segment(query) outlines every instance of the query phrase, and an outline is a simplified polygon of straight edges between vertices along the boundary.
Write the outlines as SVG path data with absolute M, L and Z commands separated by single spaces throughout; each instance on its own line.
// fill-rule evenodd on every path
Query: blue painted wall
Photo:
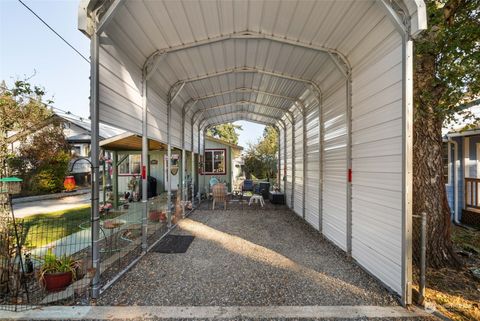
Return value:
M 457 206 L 458 216 L 460 220 L 464 201 L 464 196 L 463 192 L 464 188 L 464 168 L 463 145 L 463 137 L 452 137 L 451 140 L 457 142 L 457 149 L 458 147 L 457 155 L 458 159 L 457 164 L 458 177 L 455 177 L 455 166 L 454 162 L 455 158 L 455 147 L 452 143 L 449 150 L 451 162 L 451 184 L 446 186 L 447 197 L 451 212 L 452 218 L 453 219 L 455 208 L 454 200 L 455 190 L 455 180 L 457 180 L 458 196 L 458 202 Z M 470 140 L 470 160 L 473 161 L 470 170 L 471 174 L 476 174 L 476 143 L 480 141 L 480 136 L 476 136 L 474 141 L 471 137 Z M 475 166 L 472 165 L 475 163 Z M 475 167 L 475 169 L 471 168 Z

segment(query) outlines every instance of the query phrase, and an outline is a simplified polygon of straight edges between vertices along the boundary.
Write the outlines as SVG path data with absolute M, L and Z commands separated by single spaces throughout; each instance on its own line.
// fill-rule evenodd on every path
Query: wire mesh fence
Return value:
M 89 236 L 80 229 L 81 220 L 73 218 L 66 219 L 61 217 L 43 218 L 39 216 L 27 219 L 2 218 L 0 244 L 0 305 L 2 309 L 15 310 L 25 309 L 33 305 L 56 304 L 80 304 L 87 301 L 92 271 L 89 271 L 91 256 Z
M 12 215 L 0 221 L 0 309 L 15 311 L 23 310 L 42 305 L 90 305 L 92 280 L 96 272 L 100 273 L 100 287 L 107 287 L 137 259 L 142 255 L 142 240 L 146 240 L 147 247 L 151 246 L 169 232 L 171 226 L 177 223 L 191 208 L 191 187 L 188 187 L 188 201 L 180 202 L 182 190 L 171 192 L 171 218 L 167 214 L 167 194 L 163 193 L 150 199 L 146 202 L 131 202 L 125 201 L 117 208 L 100 206 L 100 234 L 98 243 L 100 262 L 99 271 L 93 270 L 92 257 L 92 225 L 90 215 L 90 209 L 86 208 L 84 214 L 67 217 L 47 217 L 40 215 L 27 218 L 14 220 Z M 147 218 L 145 223 L 145 205 Z

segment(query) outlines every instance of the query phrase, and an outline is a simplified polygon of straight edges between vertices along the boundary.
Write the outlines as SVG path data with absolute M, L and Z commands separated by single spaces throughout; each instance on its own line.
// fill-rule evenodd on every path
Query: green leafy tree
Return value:
M 0 115 L 1 123 L 0 154 L 2 166 L 2 175 L 13 175 L 20 176 L 24 181 L 24 194 L 33 194 L 57 192 L 63 189 L 63 180 L 66 174 L 70 157 L 67 144 L 63 132 L 63 124 L 56 118 L 51 110 L 42 101 L 45 93 L 42 88 L 30 85 L 27 81 L 16 81 L 12 90 L 3 85 L 0 94 Z M 19 136 L 16 140 L 19 145 L 13 153 L 8 151 L 9 139 L 14 135 Z
M 277 155 L 278 149 L 278 133 L 274 127 L 270 126 L 266 126 L 264 130 L 262 138 L 255 144 L 250 144 L 247 149 L 245 157 L 245 170 L 248 175 L 252 175 L 259 178 L 265 178 L 269 180 L 276 177 L 277 165 L 278 159 Z
M 453 249 L 450 233 L 450 210 L 448 205 L 443 176 L 442 151 L 442 126 L 451 119 L 456 113 L 461 112 L 460 104 L 472 100 L 480 94 L 480 0 L 437 0 L 427 2 L 428 28 L 415 43 L 414 74 L 414 98 L 413 173 L 413 211 L 416 215 L 426 211 L 428 217 L 427 224 L 427 262 L 432 267 L 440 267 L 459 264 Z M 418 263 L 419 255 L 419 222 L 414 220 L 414 258 Z M 463 112 L 465 118 L 472 116 Z
M 242 129 L 241 125 L 237 125 L 232 123 L 225 123 L 227 124 L 222 124 L 214 126 L 208 129 L 206 134 L 209 136 L 220 139 L 229 143 L 237 145 L 238 143 L 238 139 L 239 135 L 237 131 L 243 130 Z

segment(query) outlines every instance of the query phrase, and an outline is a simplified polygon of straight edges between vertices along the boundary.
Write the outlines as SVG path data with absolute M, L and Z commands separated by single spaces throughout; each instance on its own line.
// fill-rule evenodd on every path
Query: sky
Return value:
M 12 86 L 13 82 L 18 79 L 22 80 L 31 76 L 30 83 L 44 87 L 47 93 L 46 98 L 53 98 L 53 106 L 62 110 L 71 112 L 77 116 L 89 117 L 89 64 L 43 24 L 17 0 L 0 0 L 0 81 L 5 80 L 8 86 Z M 79 1 L 67 0 L 46 1 L 38 0 L 22 0 L 26 4 L 78 50 L 85 57 L 89 58 L 89 39 L 77 29 L 77 13 Z M 254 142 L 262 135 L 264 126 L 248 122 L 241 122 L 244 131 L 240 131 L 239 144 L 246 147 L 247 142 Z

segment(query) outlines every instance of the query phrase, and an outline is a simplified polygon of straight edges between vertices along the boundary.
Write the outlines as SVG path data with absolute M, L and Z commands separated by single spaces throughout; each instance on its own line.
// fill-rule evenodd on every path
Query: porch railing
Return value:
M 479 192 L 480 178 L 465 178 L 465 189 L 464 193 L 465 199 L 465 208 L 467 208 L 480 209 L 479 201 L 480 197 Z

